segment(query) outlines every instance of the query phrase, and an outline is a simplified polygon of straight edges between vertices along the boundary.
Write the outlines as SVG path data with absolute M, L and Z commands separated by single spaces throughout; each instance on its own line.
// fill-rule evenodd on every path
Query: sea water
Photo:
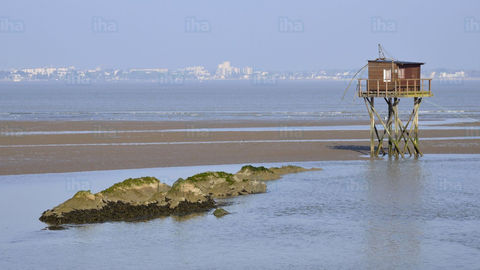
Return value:
M 349 90 L 343 100 L 342 97 L 349 81 L 279 81 L 274 84 L 261 85 L 253 84 L 249 81 L 209 81 L 205 82 L 188 82 L 178 85 L 163 85 L 156 83 L 114 83 L 70 85 L 62 83 L 40 82 L 0 83 L 0 120 L 137 120 L 142 121 L 225 120 L 360 120 L 369 118 L 363 100 L 355 97 L 354 86 Z M 463 81 L 453 84 L 433 80 L 432 87 L 434 97 L 424 98 L 420 110 L 420 120 L 452 118 L 471 119 L 480 119 L 480 109 L 477 102 L 480 98 L 480 81 Z M 413 99 L 401 99 L 399 107 L 400 115 L 405 116 L 410 113 L 413 107 Z M 376 108 L 383 113 L 388 108 L 382 99 L 377 99 Z
M 96 192 L 128 177 L 154 176 L 171 185 L 177 178 L 209 170 L 237 171 L 241 164 L 67 173 L 0 176 L 0 269 L 192 269 L 478 269 L 480 262 L 480 183 L 477 170 L 480 166 L 480 155 L 427 155 L 422 159 L 307 162 L 293 163 L 305 167 L 322 167 L 323 171 L 314 171 L 287 175 L 278 180 L 267 182 L 267 193 L 217 200 L 231 214 L 219 219 L 210 212 L 180 217 L 169 217 L 140 222 L 116 222 L 71 226 L 59 231 L 44 230 L 46 225 L 37 220 L 42 212 L 68 199 L 79 189 L 89 189 Z M 277 167 L 284 164 L 257 164 Z

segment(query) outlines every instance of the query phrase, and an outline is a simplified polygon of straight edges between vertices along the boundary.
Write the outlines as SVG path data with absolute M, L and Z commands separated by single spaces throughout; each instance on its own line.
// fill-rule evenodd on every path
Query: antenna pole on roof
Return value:
M 378 44 L 378 48 L 379 58 L 377 59 L 381 60 L 385 60 L 386 58 L 384 52 L 384 50 L 381 44 Z
M 377 60 L 388 60 L 386 59 L 393 61 L 391 62 L 395 61 L 395 58 L 391 56 L 381 44 L 378 44 L 378 48 L 379 58 L 378 56 Z M 388 57 L 388 58 L 386 57 L 387 55 Z

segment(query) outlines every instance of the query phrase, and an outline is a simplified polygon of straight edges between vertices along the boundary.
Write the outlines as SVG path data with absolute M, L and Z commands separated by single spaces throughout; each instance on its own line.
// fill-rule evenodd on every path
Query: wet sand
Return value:
M 368 127 L 368 122 L 338 121 L 225 121 L 169 122 L 75 121 L 66 122 L 56 121 L 21 122 L 3 121 L 0 125 L 0 174 L 26 174 L 121 169 L 219 164 L 332 160 L 345 160 L 368 159 L 369 147 L 369 132 L 365 130 L 331 131 L 305 131 L 295 127 L 346 125 L 364 125 Z M 478 137 L 480 132 L 468 128 L 478 123 L 464 124 L 465 129 L 449 130 L 421 130 L 421 149 L 426 154 L 452 153 L 465 154 L 480 154 L 480 139 L 448 139 L 448 137 Z M 216 131 L 200 130 L 207 128 L 237 128 L 241 127 L 278 127 L 271 131 Z M 47 134 L 25 135 L 25 132 L 37 132 L 40 131 L 94 131 L 86 134 Z M 166 129 L 183 129 L 175 132 L 158 132 Z M 429 138 L 444 138 L 440 140 L 429 140 Z

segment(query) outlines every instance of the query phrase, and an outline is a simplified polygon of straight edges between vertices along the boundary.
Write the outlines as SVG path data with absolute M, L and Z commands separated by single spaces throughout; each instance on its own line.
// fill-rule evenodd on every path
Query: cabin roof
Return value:
M 394 60 L 393 62 L 396 64 L 401 65 L 422 65 L 425 63 L 421 62 L 417 62 L 405 61 Z M 375 60 L 368 60 L 369 64 L 371 62 L 386 63 L 390 63 L 393 61 L 391 60 L 387 60 L 377 59 Z

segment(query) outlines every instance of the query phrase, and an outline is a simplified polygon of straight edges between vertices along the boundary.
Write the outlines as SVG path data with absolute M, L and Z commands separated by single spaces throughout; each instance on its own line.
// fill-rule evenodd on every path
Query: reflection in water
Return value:
M 176 240 L 172 243 L 171 248 L 173 251 L 172 258 L 179 263 L 179 265 L 187 266 L 191 267 L 192 266 L 188 256 L 184 256 L 188 253 L 189 247 L 192 247 L 192 242 L 201 241 L 196 234 L 189 225 L 202 217 L 206 217 L 208 212 L 203 212 L 201 213 L 194 213 L 180 216 L 174 215 L 171 216 L 173 225 L 172 232 Z
M 173 220 L 177 222 L 181 222 L 185 221 L 199 217 L 206 216 L 207 214 L 207 212 L 202 212 L 200 213 L 193 213 L 185 215 L 173 215 L 171 216 Z
M 371 161 L 368 168 L 366 177 L 368 188 L 366 199 L 368 206 L 366 224 L 366 262 L 370 269 L 381 269 L 401 267 L 417 267 L 421 264 L 420 257 L 420 244 L 423 232 L 421 224 L 414 213 L 422 209 L 423 178 L 419 160 L 392 160 L 386 161 Z

